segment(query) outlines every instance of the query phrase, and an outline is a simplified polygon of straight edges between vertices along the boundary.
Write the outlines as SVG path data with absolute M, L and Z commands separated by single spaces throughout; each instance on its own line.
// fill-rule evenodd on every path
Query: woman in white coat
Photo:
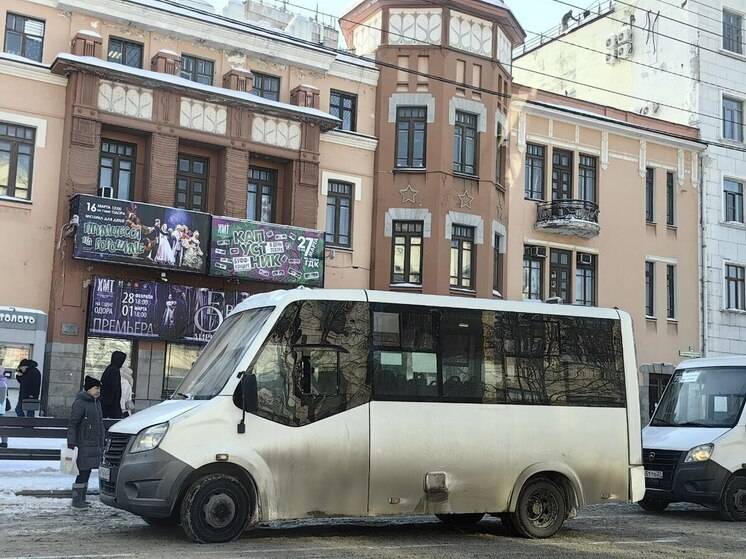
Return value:
M 133 393 L 133 373 L 131 369 L 125 365 L 120 368 L 121 390 L 120 406 L 122 411 L 122 417 L 126 417 L 130 415 L 134 409 L 134 403 L 132 399 Z

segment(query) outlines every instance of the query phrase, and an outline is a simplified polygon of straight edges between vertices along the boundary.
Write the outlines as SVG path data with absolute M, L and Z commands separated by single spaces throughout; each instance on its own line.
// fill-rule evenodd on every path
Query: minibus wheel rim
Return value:
M 236 517 L 236 503 L 230 496 L 224 493 L 215 493 L 208 498 L 203 507 L 203 512 L 205 520 L 210 527 L 214 529 L 222 529 L 230 525 Z
M 543 489 L 537 489 L 532 493 L 527 501 L 527 519 L 536 527 L 542 529 L 550 527 L 556 522 L 559 511 L 559 504 L 552 493 Z

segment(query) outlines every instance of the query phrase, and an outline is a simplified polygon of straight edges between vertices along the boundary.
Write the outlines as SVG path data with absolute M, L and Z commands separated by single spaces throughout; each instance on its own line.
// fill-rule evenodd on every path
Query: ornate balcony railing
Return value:
M 588 238 L 597 235 L 600 230 L 598 222 L 599 209 L 597 204 L 585 200 L 567 199 L 538 204 L 536 228 L 565 235 L 570 235 Z

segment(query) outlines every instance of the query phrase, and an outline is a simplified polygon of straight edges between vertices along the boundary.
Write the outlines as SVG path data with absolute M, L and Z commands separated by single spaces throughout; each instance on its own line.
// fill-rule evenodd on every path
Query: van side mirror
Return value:
M 242 417 L 240 422 L 237 426 L 237 431 L 240 435 L 245 433 L 245 418 L 246 412 L 254 414 L 258 411 L 258 397 L 257 382 L 255 374 L 250 369 L 241 373 L 239 388 L 242 413 Z

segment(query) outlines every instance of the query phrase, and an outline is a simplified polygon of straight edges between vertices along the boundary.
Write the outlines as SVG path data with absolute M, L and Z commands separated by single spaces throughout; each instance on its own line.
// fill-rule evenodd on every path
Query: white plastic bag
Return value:
M 65 474 L 78 476 L 79 472 L 77 465 L 78 448 L 70 449 L 66 444 L 61 448 L 60 471 Z

